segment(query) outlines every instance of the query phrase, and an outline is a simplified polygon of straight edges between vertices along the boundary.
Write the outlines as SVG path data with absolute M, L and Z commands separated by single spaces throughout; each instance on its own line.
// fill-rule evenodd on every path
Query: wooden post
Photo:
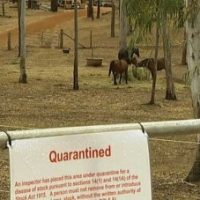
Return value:
M 2 2 L 2 15 L 5 16 L 5 4 L 6 3 Z
M 90 42 L 91 54 L 92 59 L 93 57 L 93 33 L 91 29 L 90 32 Z
M 11 50 L 11 32 L 8 32 L 8 38 L 7 42 L 8 50 Z
M 21 48 L 20 49 L 20 72 L 19 83 L 27 83 L 26 66 L 26 50 L 25 37 L 26 33 L 25 24 L 25 1 L 23 0 L 21 0 L 20 13 L 20 34 L 19 32 L 21 40 L 20 43 Z
M 92 43 L 93 37 L 92 30 L 90 30 L 90 48 L 92 48 L 93 44 Z
M 43 47 L 44 34 L 44 32 L 42 32 L 41 35 L 41 47 Z
M 63 46 L 63 34 L 64 32 L 62 28 L 60 31 L 60 47 L 62 50 Z

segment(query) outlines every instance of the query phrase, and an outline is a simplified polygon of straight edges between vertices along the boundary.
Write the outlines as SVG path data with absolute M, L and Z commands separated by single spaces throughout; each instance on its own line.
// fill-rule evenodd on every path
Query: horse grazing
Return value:
M 155 59 L 153 58 L 147 58 L 139 62 L 136 62 L 136 67 L 144 67 L 148 68 L 151 72 L 152 74 L 154 70 L 155 72 L 156 70 Z M 165 69 L 165 62 L 164 58 L 159 58 L 161 59 L 157 59 L 157 71 L 161 71 L 161 70 Z M 133 62 L 136 60 L 132 61 Z
M 112 71 L 114 78 L 114 85 L 117 85 L 117 79 L 118 75 L 120 75 L 119 82 L 121 84 L 122 75 L 124 72 L 125 76 L 126 84 L 128 83 L 128 64 L 126 60 L 120 59 L 122 60 L 112 60 L 110 63 L 109 72 L 108 76 L 109 74 L 109 77 Z
M 134 54 L 138 56 L 139 58 L 140 56 L 139 49 L 137 48 L 132 48 L 129 54 L 128 48 L 121 48 L 118 53 L 118 59 L 121 60 L 121 59 L 126 60 L 128 64 L 131 64 L 131 61 Z
M 136 67 L 146 67 L 151 72 L 152 78 L 153 79 L 152 86 L 151 99 L 149 103 L 150 104 L 154 104 L 155 89 L 156 81 L 157 71 L 160 71 L 164 69 L 164 70 L 166 69 L 165 66 L 165 62 L 164 58 L 161 58 L 157 59 L 157 69 L 156 66 L 155 59 L 153 58 L 147 58 L 139 62 L 138 61 L 137 57 L 136 56 L 133 60 L 132 58 L 132 63 L 135 64 Z

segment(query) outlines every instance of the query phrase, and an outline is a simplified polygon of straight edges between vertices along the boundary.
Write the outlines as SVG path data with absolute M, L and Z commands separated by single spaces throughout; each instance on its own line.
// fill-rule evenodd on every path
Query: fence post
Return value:
M 8 50 L 11 50 L 11 32 L 8 32 L 8 37 L 7 44 Z
M 2 15 L 5 16 L 5 4 L 6 3 L 2 2 Z
M 92 48 L 93 44 L 92 45 L 93 39 L 93 34 L 91 29 L 90 31 L 90 48 Z
M 41 47 L 43 47 L 43 45 L 44 33 L 42 31 L 41 36 Z
M 91 50 L 91 55 L 93 59 L 93 33 L 91 29 L 90 32 L 90 47 L 92 51 Z
M 62 28 L 60 31 L 60 48 L 63 48 L 63 38 L 64 32 Z

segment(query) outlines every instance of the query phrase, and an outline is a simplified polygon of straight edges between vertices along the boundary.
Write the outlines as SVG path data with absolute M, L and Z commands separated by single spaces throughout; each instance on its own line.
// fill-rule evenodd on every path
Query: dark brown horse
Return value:
M 125 74 L 126 85 L 128 81 L 128 65 L 127 61 L 122 59 L 123 60 L 112 60 L 110 63 L 109 72 L 108 76 L 109 74 L 109 77 L 112 71 L 114 79 L 114 84 L 117 85 L 117 77 L 120 76 L 119 81 L 120 85 L 121 83 L 122 75 Z
M 118 53 L 118 59 L 121 60 L 121 59 L 126 60 L 128 64 L 131 64 L 131 60 L 134 55 L 137 55 L 135 56 L 140 57 L 139 48 L 133 48 L 129 50 L 127 49 L 129 48 L 121 48 Z
M 136 67 L 145 67 L 149 69 L 151 73 L 156 70 L 155 59 L 153 58 L 147 58 L 139 62 L 131 61 L 136 63 L 133 64 L 136 64 Z M 161 70 L 165 69 L 165 63 L 164 58 L 161 58 L 157 60 L 157 71 L 161 71 Z

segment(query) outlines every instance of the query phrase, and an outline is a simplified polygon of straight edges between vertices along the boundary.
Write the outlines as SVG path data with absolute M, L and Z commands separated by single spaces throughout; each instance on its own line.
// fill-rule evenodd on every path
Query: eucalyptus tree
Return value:
M 26 40 L 25 42 L 26 33 L 25 16 L 25 1 L 22 0 L 20 4 L 19 3 L 20 7 L 18 8 L 19 10 L 20 15 L 19 20 L 19 32 L 20 38 L 19 36 L 20 42 L 19 40 L 20 44 L 20 72 L 19 83 L 27 83 L 26 65 Z
M 127 26 L 126 13 L 126 9 L 124 9 L 124 2 L 127 0 L 120 0 L 119 4 L 120 6 L 119 10 L 120 8 L 120 39 L 119 43 L 120 49 L 127 48 L 127 37 L 126 39 L 127 31 Z
M 111 37 L 115 37 L 115 13 L 116 11 L 115 0 L 112 0 L 112 6 L 111 21 Z
M 99 19 L 100 18 L 101 8 L 100 10 L 101 4 L 100 6 L 101 2 L 100 1 L 102 0 L 97 0 L 97 14 L 96 18 Z
M 78 15 L 77 0 L 74 0 L 74 31 L 75 35 L 74 46 L 74 63 L 73 78 L 74 80 L 73 85 L 73 89 L 75 90 L 79 90 L 78 72 L 78 39 L 79 41 L 78 36 Z
M 178 20 L 180 15 L 180 10 L 183 5 L 183 0 L 139 0 L 141 1 L 133 0 L 124 0 L 124 7 L 127 11 L 127 15 L 132 18 L 132 23 L 135 28 L 139 33 L 140 38 L 142 34 L 143 38 L 148 35 L 156 25 L 156 34 L 155 57 L 155 64 L 156 62 L 158 53 L 159 33 L 162 34 L 163 41 L 164 53 L 166 69 L 166 94 L 165 98 L 171 100 L 176 100 L 176 97 L 174 85 L 172 77 L 171 62 L 171 49 L 170 34 L 169 30 L 170 26 L 170 21 L 173 19 Z M 154 105 L 155 87 L 156 82 L 152 82 L 152 90 L 150 103 Z
M 164 0 L 160 0 L 160 4 L 159 8 L 161 12 L 162 30 L 163 42 L 164 54 L 166 70 L 166 77 L 167 85 L 166 92 L 166 96 L 165 98 L 169 100 L 176 100 L 175 88 L 174 86 L 172 74 L 171 63 L 171 47 L 170 28 L 171 23 L 172 19 L 175 23 L 173 25 L 177 26 L 178 28 L 183 21 L 184 19 L 184 11 L 183 13 L 184 7 L 184 1 L 182 0 L 170 0 L 166 1 Z
M 189 13 L 189 17 L 188 17 L 186 29 L 187 33 L 187 61 L 189 72 L 191 82 L 191 86 L 192 102 L 194 113 L 195 118 L 200 118 L 200 36 L 199 38 L 200 32 L 200 0 L 187 0 L 187 6 Z M 198 145 L 198 149 L 196 161 L 195 161 L 193 166 L 186 180 L 191 182 L 194 181 L 199 181 L 200 179 L 200 145 Z M 200 136 L 198 139 L 200 143 Z
M 133 0 L 129 1 L 127 0 L 125 4 L 126 4 L 127 14 L 129 18 L 129 21 L 133 23 L 132 25 L 134 28 L 135 32 L 138 32 L 138 34 L 133 33 L 134 38 L 135 37 L 140 37 L 139 40 L 145 39 L 140 36 L 147 36 L 147 33 L 150 33 L 155 23 L 156 27 L 156 33 L 155 42 L 156 40 L 155 47 L 155 56 L 154 54 L 155 60 L 155 68 L 157 68 L 158 47 L 159 43 L 159 31 L 160 27 L 159 20 L 157 20 L 160 19 L 159 13 L 160 15 L 159 8 L 159 0 L 149 0 L 147 1 L 143 0 L 139 1 Z M 155 102 L 155 90 L 157 73 L 153 73 L 155 74 L 152 74 L 153 78 L 152 85 L 151 98 L 149 104 L 154 104 Z M 132 19 L 131 21 L 130 19 L 131 17 Z M 137 40 L 136 38 L 135 41 Z
M 88 8 L 87 13 L 87 17 L 92 19 L 93 21 L 94 19 L 94 15 L 93 4 L 93 0 L 89 0 L 88 2 L 88 6 L 87 10 Z

